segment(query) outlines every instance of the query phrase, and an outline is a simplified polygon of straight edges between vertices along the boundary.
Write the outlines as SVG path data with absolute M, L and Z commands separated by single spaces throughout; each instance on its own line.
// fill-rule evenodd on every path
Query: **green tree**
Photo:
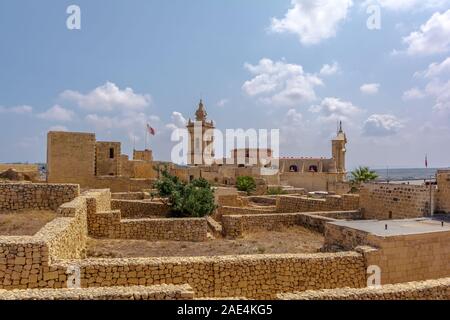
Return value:
M 247 192 L 247 194 L 250 194 L 251 192 L 256 190 L 256 184 L 254 178 L 249 176 L 238 176 L 236 182 L 236 186 L 239 191 Z
M 202 217 L 211 214 L 216 208 L 214 201 L 214 192 L 209 182 L 202 178 L 193 180 L 193 181 L 187 184 L 181 181 L 178 177 L 171 175 L 166 167 L 160 170 L 160 179 L 154 183 L 154 187 L 157 191 L 156 195 L 162 198 L 165 203 L 171 207 L 172 215 L 180 217 L 184 217 L 188 216 L 193 217 Z
M 352 177 L 350 181 L 354 184 L 359 184 L 369 182 L 374 180 L 378 178 L 378 174 L 374 171 L 369 169 L 369 167 L 361 167 L 361 166 L 351 172 Z

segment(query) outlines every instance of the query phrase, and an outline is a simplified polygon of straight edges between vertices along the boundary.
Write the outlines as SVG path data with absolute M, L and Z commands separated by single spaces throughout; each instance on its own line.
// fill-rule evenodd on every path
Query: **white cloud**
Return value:
M 323 66 L 320 71 L 320 75 L 327 76 L 333 75 L 339 72 L 340 68 L 338 63 L 336 62 L 335 62 L 331 65 L 327 64 L 323 65 Z
M 230 102 L 229 101 L 228 99 L 222 99 L 218 101 L 216 105 L 219 107 L 223 107 Z
M 388 10 L 395 11 L 401 11 L 413 9 L 418 9 L 435 8 L 443 6 L 444 4 L 448 3 L 448 0 L 368 0 L 363 3 L 363 6 L 367 6 L 373 4 L 377 4 L 384 8 Z
M 335 36 L 339 25 L 347 17 L 349 9 L 353 4 L 352 0 L 335 0 L 331 1 L 325 0 L 291 0 L 292 7 L 282 19 L 273 18 L 271 22 L 271 31 L 279 33 L 292 33 L 298 35 L 300 42 L 305 45 L 310 45 L 319 43 L 324 40 Z
M 294 109 L 289 109 L 287 113 L 286 114 L 286 119 L 289 123 L 290 124 L 297 126 L 301 125 L 303 122 L 303 118 L 302 114 L 298 112 Z
M 87 94 L 83 94 L 77 91 L 67 90 L 61 93 L 60 96 L 63 100 L 74 101 L 80 107 L 92 111 L 102 111 L 125 110 L 141 111 L 150 105 L 152 100 L 150 94 L 138 94 L 133 91 L 133 89 L 128 87 L 122 90 L 115 84 L 108 81 L 107 83 L 96 88 Z
M 410 55 L 428 55 L 447 52 L 450 50 L 450 10 L 448 10 L 444 13 L 435 12 L 432 16 L 426 23 L 421 26 L 419 31 L 414 31 L 408 36 L 403 38 L 403 42 L 407 45 L 406 53 Z
M 187 121 L 181 113 L 176 111 L 172 113 L 171 119 L 173 124 L 179 128 L 185 128 Z
M 443 82 L 437 79 L 432 81 L 426 86 L 425 90 L 428 95 L 435 97 L 436 101 L 434 107 L 433 106 L 434 111 L 441 112 L 446 112 L 450 111 L 450 80 L 446 82 Z
M 438 63 L 434 63 L 430 64 L 426 70 L 422 72 L 418 72 L 414 75 L 418 77 L 433 78 L 438 77 L 444 75 L 449 75 L 450 77 L 450 56 L 443 61 L 444 62 Z
M 369 136 L 388 136 L 396 134 L 400 130 L 404 127 L 403 121 L 399 120 L 394 115 L 388 114 L 373 114 L 365 121 L 363 127 L 363 131 L 364 135 Z
M 47 130 L 50 131 L 68 131 L 68 128 L 66 126 L 58 125 L 54 125 L 56 126 L 52 126 Z
M 363 84 L 360 88 L 360 90 L 363 94 L 372 95 L 377 94 L 379 91 L 380 84 L 376 83 L 371 83 L 367 84 Z
M 283 61 L 274 62 L 269 59 L 265 58 L 260 60 L 257 65 L 245 64 L 245 68 L 254 75 L 254 78 L 245 82 L 242 87 L 243 91 L 250 96 L 258 96 L 263 103 L 274 105 L 278 105 L 293 106 L 305 102 L 310 102 L 316 99 L 315 87 L 323 84 L 322 80 L 315 75 L 304 72 L 303 67 L 300 65 L 286 63 Z
M 107 116 L 95 114 L 89 114 L 85 117 L 85 121 L 97 129 L 102 131 L 114 129 L 115 130 L 121 130 L 126 131 L 129 136 L 133 135 L 140 135 L 145 132 L 147 123 L 154 127 L 160 123 L 159 117 L 153 115 L 149 116 L 143 113 L 137 112 L 128 112 L 130 113 L 122 114 L 119 116 Z M 157 132 L 158 135 L 158 129 Z
M 58 105 L 54 105 L 53 107 L 44 112 L 37 115 L 37 117 L 46 120 L 67 122 L 72 120 L 74 116 L 75 115 L 73 111 L 64 108 Z
M 319 120 L 326 122 L 332 122 L 340 120 L 345 121 L 350 121 L 354 117 L 361 113 L 362 111 L 360 108 L 354 105 L 350 102 L 342 101 L 338 98 L 332 97 L 328 97 L 323 99 L 320 105 L 311 106 L 309 109 L 310 112 L 315 113 L 320 113 Z
M 6 113 L 23 114 L 31 114 L 33 110 L 34 109 L 30 106 L 26 105 L 22 105 L 20 106 L 16 106 L 8 108 L 7 108 L 0 106 L 0 113 Z
M 423 91 L 416 87 L 408 90 L 403 93 L 403 100 L 412 100 L 421 99 L 425 97 L 426 95 Z
M 291 0 L 292 7 L 282 19 L 272 18 L 270 29 L 274 32 L 281 33 L 287 32 L 298 35 L 300 42 L 305 45 L 310 45 L 320 43 L 321 41 L 335 36 L 339 25 L 347 17 L 349 9 L 353 4 L 352 0 L 335 0 L 331 1 L 325 0 Z

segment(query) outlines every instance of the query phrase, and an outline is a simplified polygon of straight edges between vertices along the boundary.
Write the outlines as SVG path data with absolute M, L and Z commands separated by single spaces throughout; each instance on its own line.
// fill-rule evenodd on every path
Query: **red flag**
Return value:
M 148 124 L 147 125 L 147 129 L 149 133 L 149 134 L 154 136 L 155 134 L 155 129 L 153 128 Z

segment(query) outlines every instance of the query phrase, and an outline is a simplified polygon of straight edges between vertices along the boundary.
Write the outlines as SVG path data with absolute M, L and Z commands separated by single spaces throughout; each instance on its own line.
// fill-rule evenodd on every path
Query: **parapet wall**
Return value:
M 79 185 L 71 184 L 36 184 L 28 183 L 24 184 L 20 183 L 10 183 L 6 184 L 0 184 L 0 210 L 10 210 L 33 209 L 41 210 L 48 209 L 55 210 L 62 204 L 73 200 L 79 195 L 80 191 Z
M 318 289 L 343 287 L 362 287 L 366 285 L 364 260 L 361 254 L 353 252 L 333 253 L 280 255 L 227 256 L 215 257 L 198 257 L 115 259 L 90 259 L 78 261 L 65 261 L 60 264 L 60 269 L 65 269 L 69 266 L 75 264 L 81 268 L 81 287 L 131 286 L 135 285 L 176 284 L 188 284 L 194 289 L 196 297 L 229 297 L 238 296 L 257 299 L 273 299 L 277 293 Z
M 419 282 L 413 282 L 398 284 L 381 286 L 380 288 L 375 287 L 359 288 L 349 288 L 327 289 L 315 291 L 307 291 L 295 293 L 288 293 L 278 294 L 277 298 L 281 300 L 450 300 L 450 278 L 442 278 L 444 279 L 431 280 Z
M 360 190 L 360 203 L 365 219 L 378 219 L 380 220 L 391 219 L 414 218 L 428 216 L 430 215 L 430 187 L 424 186 L 407 185 L 401 184 L 364 184 Z M 435 194 L 431 194 L 432 200 Z
M 436 211 L 443 213 L 450 213 L 450 170 L 439 170 L 437 173 L 437 181 L 438 189 L 436 195 Z
M 325 211 L 354 210 L 359 210 L 359 196 L 351 194 L 342 195 L 328 196 L 322 199 L 311 198 L 302 196 L 301 197 L 288 195 L 278 196 L 276 204 L 277 208 L 276 211 L 282 213 L 305 212 Z

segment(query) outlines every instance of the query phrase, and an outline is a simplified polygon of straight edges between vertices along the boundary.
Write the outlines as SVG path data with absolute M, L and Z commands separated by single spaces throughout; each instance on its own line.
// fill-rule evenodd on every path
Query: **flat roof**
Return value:
M 428 233 L 450 231 L 450 222 L 448 219 L 437 217 L 432 218 L 421 218 L 413 219 L 391 220 L 363 220 L 328 222 L 331 224 L 342 226 L 370 233 L 379 236 L 392 236 L 407 235 Z M 384 228 L 387 224 L 387 230 Z M 442 226 L 442 221 L 445 224 Z

